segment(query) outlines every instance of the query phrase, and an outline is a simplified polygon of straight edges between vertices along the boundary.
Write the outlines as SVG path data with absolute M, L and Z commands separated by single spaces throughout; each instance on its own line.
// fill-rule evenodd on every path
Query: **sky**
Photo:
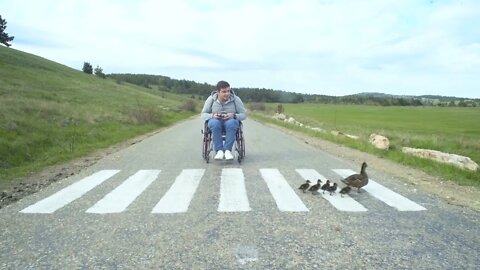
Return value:
M 435 95 L 480 98 L 480 0 L 363 0 L 254 0 L 250 1 L 136 0 L 0 0 L 0 14 L 7 22 L 6 32 L 15 38 L 12 42 L 12 48 L 40 56 L 80 70 L 85 62 L 103 68 L 104 73 L 132 73 L 160 75 L 215 85 L 220 80 L 227 80 L 233 88 L 244 87 L 263 88 L 293 92 L 337 96 L 366 92 L 377 92 L 400 95 Z

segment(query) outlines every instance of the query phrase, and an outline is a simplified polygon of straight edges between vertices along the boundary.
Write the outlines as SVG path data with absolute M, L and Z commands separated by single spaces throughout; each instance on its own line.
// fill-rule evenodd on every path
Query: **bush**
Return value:
M 162 113 L 159 111 L 151 107 L 137 107 L 139 108 L 130 111 L 129 114 L 130 117 L 133 121 L 133 123 L 140 124 L 160 124 L 162 120 Z
M 264 103 L 260 103 L 254 102 L 256 103 L 251 103 L 249 107 L 251 109 L 249 110 L 256 111 L 265 111 L 266 109 L 266 107 Z
M 180 109 L 185 111 L 194 112 L 196 111 L 196 103 L 192 100 L 190 99 L 185 102 L 185 103 L 181 105 Z

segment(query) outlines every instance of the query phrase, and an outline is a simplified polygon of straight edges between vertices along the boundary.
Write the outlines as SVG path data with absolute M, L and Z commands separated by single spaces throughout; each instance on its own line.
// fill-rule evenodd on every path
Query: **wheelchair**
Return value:
M 236 132 L 235 140 L 234 145 L 234 149 L 231 149 L 234 155 L 240 164 L 242 162 L 245 156 L 245 142 L 243 132 L 243 123 L 239 120 L 239 126 Z M 212 150 L 213 152 L 213 144 L 212 131 L 208 127 L 208 121 L 204 121 L 204 127 L 201 131 L 203 135 L 203 145 L 202 154 L 205 161 L 209 164 Z M 222 131 L 222 137 L 224 143 L 225 141 L 225 131 Z

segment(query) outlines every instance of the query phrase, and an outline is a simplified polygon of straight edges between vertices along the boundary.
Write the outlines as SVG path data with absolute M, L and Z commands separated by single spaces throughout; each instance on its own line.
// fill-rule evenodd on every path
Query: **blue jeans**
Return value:
M 223 151 L 228 150 L 232 151 L 232 148 L 236 138 L 236 132 L 239 126 L 238 120 L 234 119 L 223 120 L 221 119 L 210 119 L 208 122 L 208 126 L 212 133 L 214 148 L 215 152 L 222 150 Z M 225 130 L 225 145 L 223 145 L 222 134 L 222 130 Z

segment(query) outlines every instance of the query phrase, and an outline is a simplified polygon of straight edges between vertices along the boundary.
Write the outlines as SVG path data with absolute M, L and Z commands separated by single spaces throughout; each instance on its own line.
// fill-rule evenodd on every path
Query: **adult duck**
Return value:
M 360 189 L 368 184 L 369 180 L 369 178 L 366 172 L 367 164 L 368 163 L 364 162 L 362 164 L 360 173 L 351 175 L 341 181 L 344 183 L 348 186 L 357 188 L 357 191 L 360 192 Z

